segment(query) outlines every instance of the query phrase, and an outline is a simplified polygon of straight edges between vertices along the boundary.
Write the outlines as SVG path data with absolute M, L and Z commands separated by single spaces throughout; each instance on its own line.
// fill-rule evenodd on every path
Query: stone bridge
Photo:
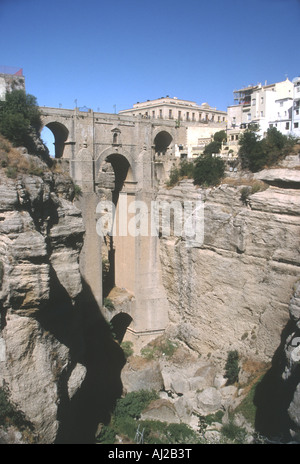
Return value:
M 99 305 L 102 306 L 104 296 L 110 296 L 109 290 L 118 288 L 125 299 L 119 311 L 127 310 L 131 323 L 126 332 L 145 340 L 163 332 L 168 322 L 168 303 L 161 280 L 158 237 L 144 234 L 133 236 L 129 234 L 118 234 L 113 237 L 108 235 L 101 238 L 96 229 L 96 225 L 100 215 L 99 203 L 103 200 L 113 201 L 116 221 L 124 213 L 130 221 L 130 205 L 132 201 L 141 201 L 151 209 L 151 203 L 155 198 L 159 184 L 165 179 L 176 160 L 175 153 L 175 144 L 185 143 L 185 127 L 176 127 L 175 121 L 163 120 L 152 120 L 138 117 L 113 114 L 97 113 L 90 110 L 84 111 L 41 107 L 43 125 L 53 131 L 55 142 L 55 158 L 62 158 L 69 167 L 69 172 L 75 183 L 81 187 L 82 195 L 78 201 L 83 214 L 86 228 L 85 242 L 81 255 L 81 268 L 82 274 Z M 106 315 L 109 321 L 113 313 Z

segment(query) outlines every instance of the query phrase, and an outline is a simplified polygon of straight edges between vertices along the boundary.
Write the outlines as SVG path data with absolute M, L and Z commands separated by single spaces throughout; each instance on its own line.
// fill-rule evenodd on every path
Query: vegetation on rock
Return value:
M 257 133 L 258 129 L 257 125 L 252 124 L 240 137 L 239 144 L 240 145 L 239 154 L 242 169 L 248 169 L 252 172 L 256 172 L 266 167 L 266 168 L 275 164 L 286 156 L 295 143 L 295 139 L 284 135 L 275 128 L 269 128 L 265 137 L 261 139 Z
M 42 127 L 41 117 L 36 98 L 32 95 L 28 94 L 23 90 L 14 90 L 7 94 L 5 101 L 0 101 L 0 133 L 13 144 L 14 147 L 22 146 L 26 148 L 29 153 L 39 155 L 44 157 L 48 155 L 48 151 L 40 137 L 40 131 Z

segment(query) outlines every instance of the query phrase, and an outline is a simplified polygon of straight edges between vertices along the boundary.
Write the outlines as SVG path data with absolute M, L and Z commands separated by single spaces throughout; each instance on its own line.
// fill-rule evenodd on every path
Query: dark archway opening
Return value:
M 68 129 L 62 124 L 58 122 L 51 122 L 53 123 L 46 124 L 46 127 L 51 130 L 54 136 L 55 158 L 61 158 L 63 155 L 66 140 L 68 139 L 69 133 Z
M 166 152 L 172 141 L 173 140 L 171 135 L 168 132 L 164 131 L 160 131 L 156 136 L 154 140 L 155 150 L 156 153 L 165 155 Z
M 116 153 L 110 155 L 105 159 L 105 163 L 109 163 L 111 165 L 114 175 L 114 180 L 110 187 L 111 191 L 111 199 L 115 207 L 115 221 L 117 220 L 118 212 L 118 204 L 120 192 L 124 191 L 125 182 L 132 182 L 133 178 L 131 166 L 127 159 L 123 155 Z M 107 255 L 103 260 L 103 296 L 105 299 L 116 284 L 116 244 L 113 235 L 107 235 L 103 238 L 106 246 Z M 111 169 L 106 169 L 106 174 L 111 180 Z
M 113 196 L 113 201 L 116 207 L 119 196 L 120 191 L 124 188 L 124 183 L 129 176 L 130 165 L 127 159 L 123 155 L 117 154 L 110 154 L 105 160 L 111 164 L 114 171 L 115 177 L 114 189 L 112 190 Z
M 133 320 L 129 314 L 123 312 L 116 315 L 112 318 L 110 322 L 112 329 L 112 330 L 117 341 L 120 343 L 122 342 L 128 327 L 132 321 Z

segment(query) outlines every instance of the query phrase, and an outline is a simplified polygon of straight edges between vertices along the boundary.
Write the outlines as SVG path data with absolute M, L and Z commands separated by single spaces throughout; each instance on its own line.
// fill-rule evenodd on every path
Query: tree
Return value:
M 204 149 L 203 154 L 206 155 L 218 154 L 220 151 L 222 146 L 222 142 L 226 140 L 227 140 L 227 135 L 225 130 L 221 130 L 223 131 L 219 131 L 214 134 L 213 141 L 206 145 Z
M 32 95 L 26 94 L 24 90 L 14 90 L 6 95 L 6 100 L 0 102 L 0 133 L 10 141 L 15 146 L 22 146 L 26 147 L 29 153 L 35 154 L 43 156 L 48 155 L 48 151 L 40 137 L 40 131 L 42 127 L 41 117 L 36 98 Z
M 221 143 L 217 141 L 213 141 L 211 142 L 205 146 L 203 153 L 203 155 L 207 155 L 218 154 L 220 151 L 221 147 Z
M 214 141 L 221 143 L 227 140 L 227 135 L 225 130 L 223 130 L 216 132 L 214 135 Z
M 247 129 L 240 137 L 239 144 L 240 145 L 239 154 L 242 169 L 249 169 L 253 172 L 257 171 L 261 169 L 265 161 L 263 156 L 261 143 L 260 145 L 259 141 L 259 137 L 255 130 L 251 129 Z
M 221 180 L 224 175 L 225 171 L 225 164 L 223 160 L 217 157 L 210 155 L 203 155 L 196 160 L 194 172 L 194 184 L 198 185 L 213 186 L 218 184 Z
M 257 127 L 253 126 L 247 129 L 241 136 L 239 142 L 240 147 L 239 151 L 239 155 L 241 163 L 241 167 L 244 169 L 248 169 L 253 172 L 257 172 L 265 167 L 269 167 L 273 165 L 285 156 L 295 141 L 284 135 L 276 129 L 276 127 L 269 128 L 267 131 L 266 137 L 261 140 L 257 133 Z

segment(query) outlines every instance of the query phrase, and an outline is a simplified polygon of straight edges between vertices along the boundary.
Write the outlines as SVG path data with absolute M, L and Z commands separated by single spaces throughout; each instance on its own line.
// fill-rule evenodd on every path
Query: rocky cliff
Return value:
M 265 381 L 261 387 L 260 398 L 265 398 L 266 405 L 276 385 L 276 391 L 271 408 L 278 410 L 279 403 L 284 405 L 277 417 L 284 414 L 290 429 L 299 430 L 299 347 L 295 341 L 299 335 L 300 223 L 300 170 L 284 167 L 241 178 L 229 178 L 217 188 L 206 189 L 196 188 L 191 181 L 183 181 L 177 186 L 169 190 L 162 189 L 159 193 L 159 201 L 204 201 L 204 239 L 202 245 L 188 247 L 186 240 L 176 237 L 160 238 L 160 250 L 164 284 L 170 304 L 170 323 L 167 332 L 170 337 L 181 340 L 194 351 L 222 365 L 229 351 L 236 350 L 240 353 L 242 362 L 272 363 L 272 381 Z M 290 316 L 293 322 L 292 330 Z M 275 418 L 268 416 L 271 421 Z
M 241 200 L 246 185 L 223 184 L 217 188 L 201 190 L 194 187 L 192 183 L 187 181 L 170 190 L 162 190 L 159 195 L 160 200 L 194 201 L 201 199 L 204 203 L 204 240 L 201 246 L 194 247 L 186 246 L 186 241 L 176 238 L 162 238 L 160 242 L 163 280 L 171 307 L 170 316 L 171 325 L 169 330 L 195 350 L 202 354 L 212 353 L 222 355 L 232 348 L 263 361 L 270 361 L 280 341 L 282 330 L 289 318 L 288 309 L 289 302 L 295 283 L 299 280 L 300 198 L 300 190 L 280 188 L 266 185 L 259 191 Z
M 0 174 L 0 312 L 1 320 L 0 343 L 0 387 L 8 391 L 9 399 L 23 415 L 31 430 L 30 440 L 40 443 L 92 442 L 98 422 L 106 421 L 115 396 L 121 393 L 120 371 L 123 364 L 123 353 L 112 339 L 109 328 L 101 316 L 90 292 L 79 272 L 79 257 L 85 231 L 81 213 L 74 203 L 75 190 L 72 180 L 58 168 L 51 169 L 37 158 L 24 153 L 19 155 L 23 168 L 8 177 L 9 170 L 2 168 Z M 0 441 L 16 440 L 2 431 Z

